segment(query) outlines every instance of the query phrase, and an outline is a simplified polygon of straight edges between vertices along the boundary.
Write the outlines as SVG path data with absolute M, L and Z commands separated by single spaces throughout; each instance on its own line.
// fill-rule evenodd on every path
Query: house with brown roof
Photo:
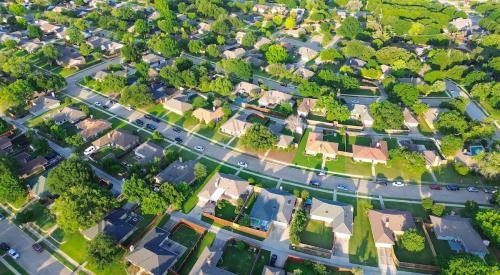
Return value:
M 221 120 L 224 115 L 223 109 L 224 108 L 220 107 L 219 108 L 212 110 L 208 110 L 204 108 L 199 108 L 193 111 L 192 115 L 199 121 L 208 124 L 211 122 L 216 122 Z
M 78 133 L 83 137 L 83 139 L 87 141 L 88 140 L 96 137 L 100 134 L 108 130 L 109 129 L 111 129 L 112 125 L 109 121 L 101 119 L 96 119 L 88 118 L 76 124 L 76 128 L 82 130 Z
M 46 34 L 51 34 L 56 32 L 60 27 L 52 24 L 47 21 L 43 20 L 39 20 L 37 23 L 41 30 Z
M 313 197 L 309 214 L 311 220 L 321 221 L 324 222 L 327 227 L 331 227 L 335 235 L 334 238 L 340 238 L 346 240 L 347 244 L 353 232 L 353 206 L 348 204 L 339 203 L 334 201 L 320 200 Z
M 302 117 L 307 117 L 310 112 L 314 109 L 317 102 L 317 99 L 313 98 L 304 98 L 303 100 L 297 109 L 298 115 Z
M 306 47 L 301 47 L 298 49 L 298 53 L 301 57 L 301 59 L 303 62 L 307 62 L 313 59 L 317 56 L 318 56 L 318 52 L 310 48 Z
M 23 179 L 27 178 L 37 173 L 37 172 L 44 171 L 45 167 L 48 163 L 47 159 L 43 156 L 39 156 L 35 158 L 30 160 L 29 159 L 29 158 L 22 159 L 19 163 L 20 163 L 21 167 L 19 174 L 19 178 Z
M 365 146 L 359 145 L 352 145 L 353 159 L 356 161 L 374 163 L 381 163 L 386 164 L 389 158 L 388 146 L 386 141 L 380 140 L 372 147 Z
M 86 117 L 86 114 L 82 111 L 76 108 L 72 107 L 64 107 L 64 108 L 52 114 L 51 117 L 55 124 L 60 125 L 66 122 L 73 124 L 77 122 Z
M 94 141 L 92 144 L 98 149 L 103 147 L 108 146 L 120 149 L 126 151 L 136 146 L 139 142 L 139 137 L 125 130 L 121 129 L 116 129 Z
M 276 143 L 276 147 L 281 148 L 279 149 L 284 149 L 291 148 L 289 147 L 293 144 L 294 138 L 293 136 L 285 135 L 281 134 L 280 136 L 279 134 L 277 145 Z
M 194 183 L 196 178 L 194 172 L 194 168 L 196 164 L 196 160 L 190 160 L 183 163 L 181 159 L 172 163 L 166 168 L 156 175 L 154 179 L 156 183 L 161 184 L 166 182 L 170 184 L 175 185 L 182 183 L 190 184 Z
M 238 49 L 230 50 L 225 50 L 222 54 L 222 56 L 226 59 L 232 59 L 239 58 L 243 57 L 246 53 L 246 50 L 242 48 L 236 48 Z
M 269 40 L 269 39 L 265 37 L 261 37 L 254 45 L 254 48 L 258 50 L 259 49 L 264 45 L 269 44 L 271 44 L 271 40 Z
M 9 137 L 5 136 L 0 136 L 0 155 L 8 153 L 11 151 L 12 151 L 12 145 L 13 145 Z
M 282 103 L 289 102 L 292 98 L 293 97 L 289 94 L 275 90 L 270 90 L 272 91 L 264 91 L 262 96 L 258 101 L 258 105 L 262 107 L 274 108 L 276 106 Z
M 177 114 L 182 116 L 187 112 L 191 110 L 192 110 L 193 106 L 189 103 L 188 103 L 186 98 L 182 96 L 177 96 L 179 97 L 174 97 L 170 99 L 168 99 L 163 102 L 163 106 L 164 108 Z
M 417 228 L 410 212 L 404 211 L 388 209 L 382 210 L 376 210 L 370 209 L 368 212 L 368 216 L 374 241 L 376 247 L 387 248 L 392 248 L 392 246 L 396 244 L 397 238 L 403 234 L 406 231 L 412 228 Z
M 374 120 L 367 106 L 366 105 L 358 104 L 353 104 L 355 105 L 350 105 L 349 108 L 351 112 L 351 116 L 350 117 L 351 119 L 360 120 L 366 128 L 367 127 L 372 127 Z
M 208 202 L 212 202 L 216 203 L 220 200 L 226 200 L 232 203 L 232 204 L 236 204 L 238 199 L 245 195 L 249 195 L 252 191 L 253 187 L 245 180 L 234 175 L 219 173 L 217 172 L 210 180 L 203 189 L 198 195 L 199 200 L 204 203 Z
M 239 137 L 243 136 L 246 132 L 252 125 L 252 123 L 247 122 L 238 118 L 234 116 L 229 119 L 220 127 L 220 131 L 223 133 L 230 135 L 230 136 Z
M 310 132 L 308 136 L 306 145 L 305 150 L 305 154 L 309 155 L 314 156 L 321 154 L 326 158 L 335 159 L 338 154 L 338 143 L 326 141 L 323 140 L 324 134 L 315 132 Z
M 429 108 L 424 114 L 424 119 L 428 125 L 431 129 L 435 130 L 434 124 L 437 120 L 439 115 L 444 112 L 445 112 L 446 109 L 438 108 Z
M 446 164 L 446 160 L 442 159 L 440 155 L 433 150 L 426 150 L 421 153 L 424 155 L 424 156 L 426 164 L 426 167 L 430 169 L 441 165 Z
M 306 127 L 307 126 L 303 118 L 299 116 L 294 115 L 291 115 L 285 120 L 285 124 L 287 128 L 291 130 L 291 131 L 302 135 L 303 134 Z
M 237 93 L 243 95 L 250 95 L 259 94 L 261 90 L 261 88 L 257 85 L 245 81 L 241 81 L 241 82 L 237 84 L 233 91 L 233 93 Z
M 166 60 L 161 56 L 151 53 L 142 56 L 142 61 L 143 61 L 151 67 L 154 68 L 158 68 L 165 64 Z
M 404 118 L 404 124 L 409 128 L 414 128 L 418 127 L 419 123 L 418 121 L 413 114 L 409 109 L 410 108 L 404 108 L 403 112 Z
M 60 104 L 60 100 L 52 96 L 40 96 L 31 102 L 32 106 L 29 110 L 29 113 L 33 115 L 33 116 L 37 116 L 49 110 L 56 108 L 61 105 Z

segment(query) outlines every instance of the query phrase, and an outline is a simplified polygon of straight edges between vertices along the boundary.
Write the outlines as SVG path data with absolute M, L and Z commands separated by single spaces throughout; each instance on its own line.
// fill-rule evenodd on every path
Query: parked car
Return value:
M 398 181 L 394 181 L 393 183 L 392 181 L 392 186 L 397 187 L 403 187 L 406 185 L 402 182 Z
M 204 147 L 200 145 L 198 145 L 194 147 L 195 150 L 200 152 L 204 151 Z
M 428 187 L 432 190 L 442 190 L 442 187 L 438 184 L 432 184 Z
M 95 146 L 92 145 L 90 146 L 84 150 L 84 155 L 87 156 L 88 156 L 94 153 L 97 149 Z
M 276 260 L 277 262 L 277 256 L 276 254 L 272 254 L 270 262 L 270 266 L 275 266 Z
M 147 125 L 146 123 L 146 128 L 153 131 L 157 129 L 157 126 L 153 124 L 148 123 Z
M 162 121 L 158 118 L 152 115 L 148 114 L 147 114 L 143 116 L 145 117 L 144 118 L 151 120 L 154 122 L 158 123 Z
M 342 184 L 338 184 L 337 187 L 338 190 L 347 191 L 352 191 L 351 188 L 346 185 Z
M 318 188 L 321 184 L 321 182 L 317 179 L 311 179 L 309 183 L 309 184 L 313 186 L 318 186 Z
M 95 104 L 94 102 L 95 106 L 100 107 L 102 107 L 102 103 L 100 102 L 95 102 Z
M 130 106 L 125 106 L 123 107 L 129 111 L 133 111 L 134 109 Z
M 10 247 L 7 243 L 3 242 L 1 243 L 0 244 L 0 251 L 6 251 L 10 250 Z
M 460 189 L 461 188 L 457 185 L 453 184 L 448 184 L 450 185 L 446 185 L 446 189 L 449 191 L 459 191 Z
M 325 176 L 326 175 L 326 171 L 325 170 L 321 170 L 316 174 L 319 176 Z
M 245 168 L 249 167 L 248 166 L 248 164 L 244 161 L 238 161 L 238 166 Z
M 135 123 L 140 126 L 142 127 L 144 125 L 144 121 L 140 120 L 142 119 L 138 119 L 134 121 L 136 122 Z
M 109 106 L 107 105 L 103 105 L 102 108 L 105 109 L 109 109 Z
M 8 250 L 8 254 L 14 259 L 16 260 L 20 258 L 20 256 L 18 252 L 12 248 Z
M 174 140 L 178 143 L 182 143 L 183 142 L 182 138 L 178 137 L 177 136 Z
M 32 245 L 32 249 L 37 252 L 39 253 L 43 252 L 44 248 L 43 247 L 40 243 L 36 243 Z
M 485 193 L 492 194 L 496 193 L 498 190 L 496 188 L 490 187 L 485 187 L 483 190 Z
M 468 188 L 467 186 L 467 191 L 470 192 L 479 192 L 479 189 L 475 187 L 471 186 L 469 186 Z
M 387 186 L 388 184 L 387 180 L 377 180 L 375 183 L 378 185 L 382 185 Z
M 0 216 L 0 221 L 4 220 L 5 218 L 1 213 Z
M 182 129 L 178 127 L 174 127 L 173 130 L 173 131 L 178 133 L 182 132 Z

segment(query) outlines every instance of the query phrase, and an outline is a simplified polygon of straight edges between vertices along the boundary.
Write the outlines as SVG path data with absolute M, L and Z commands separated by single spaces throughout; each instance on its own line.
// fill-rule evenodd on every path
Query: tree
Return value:
M 257 39 L 254 33 L 255 32 L 249 31 L 243 37 L 241 43 L 241 45 L 247 48 L 250 48 L 254 46 L 254 45 L 257 41 Z
M 329 61 L 333 62 L 334 61 L 343 59 L 343 55 L 337 50 L 334 48 L 331 48 L 321 51 L 320 55 L 320 59 L 323 61 Z
M 167 17 L 170 15 L 171 11 L 169 7 L 169 4 L 170 0 L 155 0 L 154 2 L 154 6 L 157 11 L 159 12 L 162 17 Z
M 296 19 L 294 17 L 290 16 L 285 20 L 284 25 L 285 28 L 291 30 L 289 29 L 294 29 L 296 26 Z
M 354 17 L 348 17 L 344 20 L 343 20 L 342 24 L 338 29 L 338 33 L 344 37 L 350 39 L 356 38 L 358 34 L 362 33 L 362 29 L 360 24 L 358 20 Z
M 403 113 L 402 112 L 398 105 L 395 104 L 388 101 L 384 101 L 380 102 L 375 102 L 370 105 L 370 110 L 374 118 L 373 128 L 382 131 L 388 129 L 401 129 L 403 125 L 404 121 Z
M 301 199 L 304 200 L 308 199 L 310 195 L 309 193 L 310 192 L 305 189 L 301 191 L 300 196 Z
M 43 32 L 42 31 L 38 26 L 34 25 L 28 25 L 27 30 L 27 34 L 30 39 L 39 38 L 41 38 L 43 36 Z
M 277 138 L 267 127 L 261 124 L 254 124 L 248 129 L 241 139 L 242 144 L 246 147 L 256 150 L 265 150 L 269 149 L 276 144 Z
M 100 83 L 99 85 L 102 92 L 106 94 L 111 93 L 109 94 L 119 93 L 124 89 L 126 85 L 126 81 L 124 77 L 119 76 L 111 74 L 107 74 L 104 78 Z
M 447 108 L 458 111 L 459 112 L 462 114 L 464 114 L 466 109 L 466 107 L 469 103 L 469 99 L 466 98 L 461 96 L 457 96 L 457 97 L 452 99 L 449 101 L 442 102 L 441 105 L 442 107 Z
M 490 266 L 485 263 L 484 260 L 477 256 L 470 254 L 459 254 L 452 257 L 448 262 L 446 266 L 441 272 L 445 275 L 455 275 L 459 274 L 472 275 L 483 275 L 498 274 L 499 270 L 498 266 Z
M 300 235 L 307 225 L 308 219 L 304 210 L 302 209 L 298 209 L 300 210 L 297 210 L 294 216 L 290 226 L 289 235 L 290 243 L 293 245 L 298 245 L 300 242 Z
M 180 48 L 176 40 L 168 36 L 155 35 L 150 39 L 147 42 L 147 44 L 153 51 L 161 53 L 165 58 L 170 58 L 170 57 L 178 55 L 180 52 Z
M 226 74 L 232 77 L 234 77 L 239 78 L 243 80 L 248 81 L 251 79 L 253 72 L 251 67 L 249 63 L 244 61 L 240 59 L 223 59 L 219 64 L 223 69 Z
M 466 165 L 460 162 L 455 162 L 454 164 L 454 168 L 457 173 L 458 174 L 462 176 L 469 174 L 470 170 Z
M 128 105 L 134 107 L 143 107 L 153 103 L 153 97 L 149 87 L 144 84 L 133 84 L 135 85 L 128 86 L 123 90 L 121 94 L 120 103 L 124 105 Z
M 468 200 L 465 202 L 465 206 L 461 211 L 461 215 L 464 217 L 470 218 L 474 218 L 479 210 L 480 210 L 478 203 L 472 200 Z
M 493 209 L 485 209 L 477 212 L 475 216 L 475 221 L 481 230 L 496 247 L 500 246 L 500 211 Z M 479 209 L 476 203 L 476 211 Z
M 59 51 L 53 44 L 45 44 L 41 49 L 41 54 L 45 59 L 53 64 L 58 60 L 60 56 L 60 52 Z
M 410 229 L 406 231 L 405 231 L 403 235 L 401 237 L 401 242 L 404 248 L 409 251 L 412 252 L 418 252 L 422 251 L 425 247 L 425 239 L 421 234 L 420 235 L 416 229 Z
M 289 56 L 287 51 L 283 46 L 276 44 L 270 46 L 265 54 L 267 62 L 271 64 L 274 63 L 282 63 L 287 61 Z
M 75 45 L 80 45 L 83 41 L 84 43 L 85 38 L 79 29 L 73 26 L 72 26 L 66 29 L 66 35 L 68 38 L 69 42 Z
M 65 142 L 72 146 L 77 148 L 85 144 L 85 141 L 81 135 L 78 134 L 74 134 L 76 135 L 69 136 L 64 139 Z
M 209 56 L 214 58 L 219 56 L 220 54 L 219 50 L 218 49 L 217 45 L 213 44 L 211 44 L 207 46 L 206 50 L 206 54 Z
M 433 202 L 432 198 L 428 197 L 427 198 L 423 198 L 422 201 L 422 207 L 426 210 L 430 210 L 432 208 Z
M 397 83 L 393 88 L 393 92 L 400 101 L 406 106 L 410 107 L 414 105 L 418 100 L 419 92 L 416 87 L 411 84 L 407 83 Z
M 316 275 L 317 274 L 327 274 L 327 270 L 326 266 L 318 262 L 317 262 L 313 264 L 313 269 Z
M 148 23 L 145 19 L 140 19 L 137 19 L 134 24 L 134 31 L 139 34 L 142 35 L 144 35 L 150 32 L 150 27 Z
M 233 89 L 233 85 L 231 81 L 227 78 L 223 77 L 218 77 L 210 83 L 210 89 L 215 92 L 221 95 L 222 96 L 226 96 L 230 95 Z
M 63 161 L 57 166 L 50 171 L 47 178 L 47 182 L 49 189 L 51 193 L 59 195 L 64 194 L 70 190 L 74 186 L 80 186 L 87 185 L 94 181 L 94 173 L 91 167 L 87 162 L 80 158 L 75 156 L 73 156 Z
M 436 204 L 433 205 L 431 209 L 432 214 L 439 217 L 442 216 L 443 213 L 445 209 L 445 205 L 436 203 Z
M 460 113 L 454 110 L 449 112 L 441 113 L 438 117 L 436 123 L 435 123 L 440 132 L 447 134 L 461 134 L 465 132 L 468 127 L 468 123 Z
M 306 80 L 304 80 L 298 85 L 297 89 L 302 97 L 318 97 L 322 95 L 326 92 L 320 85 L 315 82 L 310 81 Z
M 444 135 L 441 141 L 441 149 L 444 155 L 450 157 L 455 155 L 455 153 L 462 149 L 464 145 L 464 142 L 462 138 L 457 136 L 451 135 Z
M 85 57 L 86 56 L 90 56 L 88 55 L 92 54 L 92 50 L 93 50 L 91 46 L 90 45 L 86 43 L 82 43 L 79 48 L 81 55 Z
M 500 152 L 496 151 L 490 152 L 483 152 L 475 156 L 474 158 L 479 169 L 479 173 L 486 178 L 490 180 L 496 180 L 500 175 Z
M 200 180 L 204 179 L 207 175 L 207 170 L 206 166 L 200 163 L 196 163 L 194 167 L 194 171 L 195 179 L 199 181 Z
M 26 191 L 23 185 L 14 172 L 12 167 L 10 165 L 11 161 L 4 157 L 0 157 L 0 202 L 5 203 L 11 203 L 16 201 L 20 199 L 26 195 Z
M 110 236 L 103 233 L 101 233 L 87 244 L 87 253 L 89 257 L 89 263 L 101 270 L 112 263 L 113 263 L 120 250 L 117 246 L 117 241 Z
M 120 51 L 121 57 L 127 62 L 136 62 L 140 60 L 141 56 L 140 50 L 136 44 L 128 44 L 124 46 L 120 49 Z
M 319 98 L 315 107 L 319 109 L 324 109 L 326 112 L 326 119 L 330 121 L 336 121 L 343 122 L 350 118 L 350 112 L 348 108 L 344 105 L 343 105 L 332 96 L 331 95 L 327 95 Z

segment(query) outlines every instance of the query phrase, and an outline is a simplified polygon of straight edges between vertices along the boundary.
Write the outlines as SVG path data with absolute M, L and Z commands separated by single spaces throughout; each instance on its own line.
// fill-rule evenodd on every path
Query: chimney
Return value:
M 182 156 L 179 157 L 179 162 L 182 163 L 183 161 Z
M 385 227 L 388 228 L 389 228 L 389 217 L 386 217 L 385 223 Z

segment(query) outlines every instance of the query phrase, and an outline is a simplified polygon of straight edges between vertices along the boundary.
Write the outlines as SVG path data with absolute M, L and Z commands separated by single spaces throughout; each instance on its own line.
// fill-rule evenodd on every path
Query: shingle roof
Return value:
M 79 134 L 84 138 L 86 139 L 101 133 L 111 128 L 112 124 L 108 121 L 100 119 L 93 119 L 89 118 L 80 122 L 75 125 L 76 127 L 77 128 L 81 130 Z
M 206 185 L 202 191 L 197 195 L 206 200 L 210 200 L 211 197 L 217 189 L 224 189 L 224 194 L 234 198 L 240 197 L 250 186 L 247 181 L 240 178 L 238 176 L 220 173 L 217 172 L 210 180 Z
M 382 140 L 380 141 L 379 142 L 379 146 L 375 147 L 371 147 L 358 145 L 353 145 L 352 148 L 353 154 L 353 158 L 365 159 L 383 161 L 387 161 L 389 156 L 388 153 L 387 142 Z
M 185 162 L 176 161 L 172 163 L 165 169 L 158 174 L 155 179 L 158 183 L 162 183 L 166 182 L 170 184 L 178 184 L 182 182 L 187 182 L 185 183 L 190 184 L 195 181 L 194 168 L 196 161 L 194 160 L 190 160 Z
M 310 215 L 324 217 L 329 219 L 333 219 L 332 226 L 332 231 L 336 233 L 340 233 L 350 235 L 352 235 L 353 215 L 352 205 L 343 204 L 332 201 L 326 201 L 313 198 L 310 213 Z
M 368 215 L 373 236 L 375 243 L 380 243 L 394 245 L 395 241 L 394 231 L 402 232 L 412 228 L 416 227 L 411 213 L 404 211 L 387 209 L 385 210 L 369 210 Z
M 291 194 L 287 192 L 276 189 L 262 189 L 258 196 L 250 213 L 250 217 L 266 221 L 276 221 L 284 223 L 289 223 L 291 219 L 291 215 L 296 203 L 296 197 Z

